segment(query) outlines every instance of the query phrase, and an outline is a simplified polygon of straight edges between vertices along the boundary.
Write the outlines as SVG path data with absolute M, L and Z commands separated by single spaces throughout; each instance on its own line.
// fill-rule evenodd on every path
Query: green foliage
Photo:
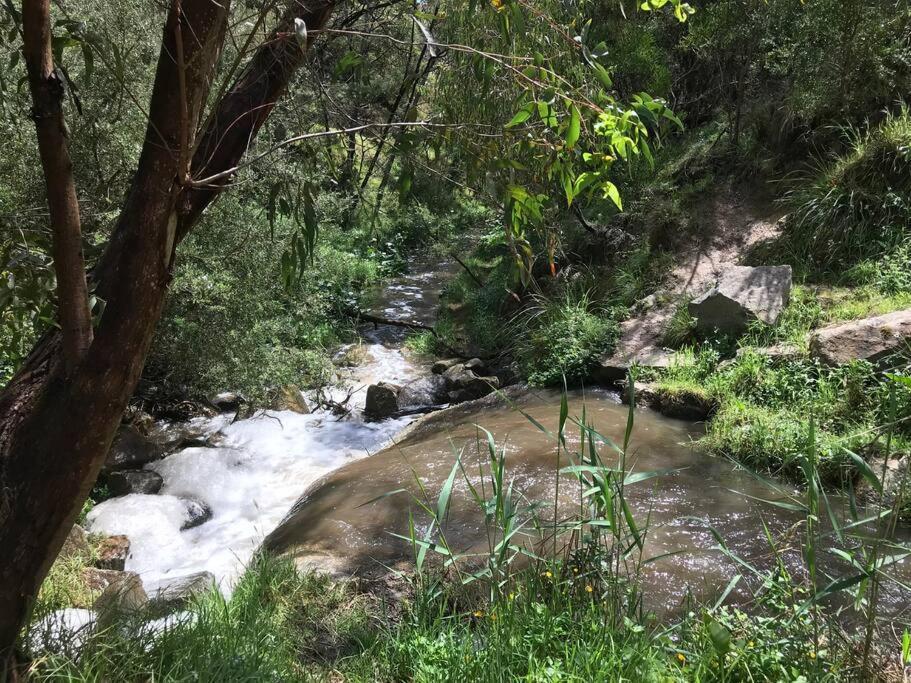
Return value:
M 525 312 L 530 321 L 522 327 L 527 330 L 526 337 L 518 341 L 517 351 L 523 373 L 533 385 L 561 385 L 564 377 L 571 384 L 585 378 L 601 354 L 613 347 L 619 335 L 619 328 L 615 314 L 596 311 L 587 295 L 583 294 L 577 298 L 567 295 L 561 300 L 547 300 Z
M 864 129 L 846 129 L 846 150 L 823 163 L 814 173 L 788 192 L 785 199 L 793 208 L 786 225 L 787 249 L 799 263 L 823 271 L 854 264 L 863 259 L 890 253 L 908 239 L 907 225 L 911 219 L 911 115 L 904 106 L 898 113 L 891 113 L 878 125 L 871 125 Z

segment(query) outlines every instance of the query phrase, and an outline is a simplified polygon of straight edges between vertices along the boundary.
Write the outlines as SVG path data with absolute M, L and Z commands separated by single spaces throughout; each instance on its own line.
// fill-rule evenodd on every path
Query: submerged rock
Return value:
M 398 396 L 401 386 L 387 382 L 381 382 L 377 384 L 370 385 L 367 389 L 364 413 L 369 417 L 376 419 L 382 419 L 390 417 L 399 412 Z
M 155 494 L 162 488 L 163 480 L 159 474 L 150 470 L 123 470 L 110 473 L 106 482 L 108 489 L 113 496 L 120 496 L 132 493 L 147 494 Z
M 847 363 L 853 360 L 865 360 L 875 363 L 901 350 L 911 348 L 911 308 L 883 315 L 848 322 L 830 326 L 820 329 L 810 335 L 810 350 L 812 355 L 831 365 L 837 365 Z
M 130 546 L 130 541 L 128 537 L 124 535 L 114 535 L 103 539 L 99 545 L 98 550 L 98 557 L 94 564 L 97 568 L 102 569 L 122 571 L 125 569 L 125 563 L 129 556 Z
M 203 524 L 212 518 L 213 513 L 210 507 L 203 502 L 193 499 L 182 499 L 186 507 L 187 518 L 179 530 L 183 531 L 194 528 Z
M 714 287 L 689 303 L 688 311 L 697 321 L 697 328 L 701 330 L 735 334 L 742 333 L 750 323 L 757 320 L 767 324 L 774 324 L 789 301 L 792 279 L 791 266 L 734 266 L 723 271 Z

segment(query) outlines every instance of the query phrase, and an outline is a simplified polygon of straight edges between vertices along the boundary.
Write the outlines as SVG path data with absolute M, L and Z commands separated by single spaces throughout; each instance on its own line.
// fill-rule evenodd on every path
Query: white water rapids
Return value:
M 145 467 L 161 475 L 165 484 L 157 495 L 132 494 L 100 503 L 88 515 L 88 531 L 128 535 L 131 543 L 125 570 L 137 572 L 148 590 L 192 573 L 210 571 L 223 591 L 228 594 L 263 538 L 276 527 L 302 492 L 315 480 L 349 462 L 376 452 L 414 418 L 406 417 L 374 422 L 364 421 L 361 414 L 367 385 L 383 380 L 402 384 L 429 371 L 410 362 L 402 348 L 403 329 L 385 327 L 362 330 L 364 363 L 354 369 L 339 369 L 345 385 L 356 390 L 349 403 L 355 410 L 344 420 L 322 410 L 305 415 L 289 411 L 268 411 L 232 424 L 232 413 L 194 421 L 194 425 L 221 436 L 218 447 L 189 447 Z M 379 303 L 380 314 L 387 318 L 429 321 L 438 303 L 439 288 L 446 273 L 433 271 L 397 279 L 384 292 Z M 186 519 L 185 498 L 203 501 L 212 511 L 212 518 L 194 529 L 180 530 Z M 347 390 L 339 388 L 330 392 L 337 401 L 347 396 Z

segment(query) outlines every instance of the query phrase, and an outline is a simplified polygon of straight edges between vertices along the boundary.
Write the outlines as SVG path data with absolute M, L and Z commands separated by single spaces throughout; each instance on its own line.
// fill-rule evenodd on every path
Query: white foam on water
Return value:
M 161 474 L 165 483 L 159 495 L 132 494 L 102 502 L 88 514 L 89 531 L 128 535 L 131 545 L 125 569 L 139 573 L 145 585 L 153 585 L 172 577 L 210 570 L 223 590 L 228 591 L 261 541 L 280 521 L 308 485 L 352 459 L 364 457 L 380 448 L 408 423 L 408 418 L 369 423 L 353 418 L 341 421 L 324 413 L 302 415 L 288 411 L 269 411 L 224 427 L 224 442 L 217 448 L 187 448 L 147 467 Z M 212 519 L 197 527 L 180 531 L 187 518 L 185 498 L 202 502 L 212 510 Z
M 305 415 L 287 411 L 269 411 L 232 424 L 230 414 L 194 421 L 196 427 L 221 436 L 218 448 L 190 447 L 146 467 L 160 474 L 165 482 L 159 495 L 132 494 L 100 503 L 87 515 L 89 531 L 129 536 L 131 544 L 125 569 L 139 573 L 145 586 L 163 585 L 170 579 L 203 571 L 211 571 L 223 592 L 228 593 L 264 537 L 276 527 L 309 484 L 353 459 L 362 458 L 380 449 L 414 417 L 408 417 L 367 423 L 359 416 L 366 399 L 366 386 L 381 381 L 404 384 L 424 372 L 415 367 L 401 350 L 405 329 L 366 327 L 361 331 L 368 361 L 360 367 L 340 371 L 343 380 L 353 392 L 346 405 L 354 411 L 345 419 L 320 411 Z M 408 317 L 412 312 L 409 300 L 419 301 L 425 294 L 413 284 L 425 281 L 424 275 L 393 286 L 396 313 Z M 212 518 L 193 529 L 180 530 L 187 520 L 187 499 L 203 503 L 212 511 Z M 348 397 L 348 389 L 335 388 L 327 393 L 339 403 Z

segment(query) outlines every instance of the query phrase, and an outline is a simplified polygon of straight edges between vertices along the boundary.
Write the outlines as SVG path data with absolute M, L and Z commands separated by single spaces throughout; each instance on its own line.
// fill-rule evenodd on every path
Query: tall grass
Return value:
M 845 150 L 832 158 L 821 161 L 815 169 L 786 193 L 785 200 L 792 209 L 787 222 L 788 243 L 797 261 L 825 271 L 856 263 L 866 257 L 889 251 L 907 239 L 909 219 L 911 215 L 911 113 L 903 104 L 897 112 L 887 114 L 882 122 L 863 129 L 844 128 Z
M 230 601 L 215 593 L 201 598 L 171 625 L 150 627 L 150 615 L 134 615 L 94 636 L 77 656 L 44 655 L 31 667 L 34 680 L 98 681 L 145 680 L 553 681 L 560 680 L 662 681 L 873 680 L 890 661 L 900 668 L 911 656 L 911 642 L 881 644 L 880 608 L 885 584 L 897 585 L 892 571 L 911 549 L 893 540 L 904 497 L 904 482 L 895 499 L 885 497 L 884 477 L 852 452 L 865 481 L 879 493 L 879 507 L 865 511 L 849 489 L 844 511 L 824 486 L 815 422 L 806 423 L 797 460 L 807 484 L 799 493 L 770 480 L 768 505 L 799 514 L 802 563 L 798 571 L 785 558 L 794 548 L 789 538 L 775 538 L 757 518 L 756 534 L 767 537 L 768 561 L 758 564 L 737 555 L 706 520 L 692 520 L 715 534 L 715 549 L 733 567 L 726 587 L 711 604 L 690 602 L 687 613 L 660 621 L 646 608 L 644 576 L 651 562 L 646 549 L 651 529 L 650 511 L 633 509 L 628 499 L 631 487 L 656 484 L 674 471 L 637 471 L 631 466 L 630 445 L 636 424 L 632 407 L 619 444 L 597 430 L 584 407 L 572 416 L 564 393 L 555 431 L 526 414 L 528 421 L 553 448 L 554 499 L 529 500 L 512 475 L 508 450 L 480 426 L 474 443 L 453 452 L 453 462 L 439 490 L 429 490 L 416 475 L 417 495 L 395 490 L 383 496 L 412 495 L 417 512 L 397 535 L 411 543 L 414 567 L 397 578 L 409 586 L 403 603 L 358 593 L 351 584 L 298 573 L 289 562 L 258 557 Z M 455 495 L 469 495 L 482 520 L 478 545 L 455 548 L 446 534 Z M 890 421 L 883 426 L 888 457 L 896 420 L 894 390 Z M 738 586 L 748 586 L 746 603 L 726 604 Z M 848 631 L 837 617 L 850 610 L 857 629 Z M 476 463 L 468 456 L 471 445 L 481 457 Z M 896 386 L 911 381 L 896 375 Z

